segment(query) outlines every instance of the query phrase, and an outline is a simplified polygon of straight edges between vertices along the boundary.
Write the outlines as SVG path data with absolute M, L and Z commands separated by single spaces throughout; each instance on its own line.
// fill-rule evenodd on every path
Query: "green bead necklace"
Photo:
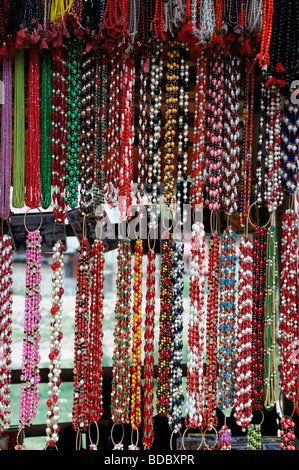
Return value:
M 42 207 L 45 209 L 49 208 L 51 201 L 51 159 L 52 155 L 51 150 L 51 142 L 52 112 L 52 52 L 50 48 L 48 49 L 43 49 L 42 54 L 41 86 L 41 152 L 40 169 L 41 181 Z

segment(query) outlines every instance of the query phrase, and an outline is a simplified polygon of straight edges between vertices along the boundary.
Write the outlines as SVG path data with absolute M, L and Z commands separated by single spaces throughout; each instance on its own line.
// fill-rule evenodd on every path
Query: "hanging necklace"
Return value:
M 0 327 L 1 361 L 0 394 L 0 434 L 5 432 L 9 429 L 11 422 L 11 400 L 10 396 L 11 392 L 11 362 L 12 326 L 12 306 L 13 300 L 12 296 L 13 292 L 12 287 L 13 282 L 12 275 L 12 238 L 8 235 L 1 235 L 0 238 L 0 299 Z
M 173 240 L 170 231 L 165 231 L 163 235 L 161 254 L 160 308 L 159 327 L 158 352 L 158 374 L 156 398 L 156 407 L 158 415 L 167 417 L 170 404 L 170 348 L 171 334 L 169 326 L 171 324 L 172 312 L 172 257 L 173 249 L 172 244 Z
M 111 406 L 111 416 L 113 425 L 120 424 L 124 425 L 130 422 L 130 385 L 131 381 L 130 364 L 130 333 L 131 311 L 131 240 L 127 237 L 119 240 L 118 253 L 117 290 L 117 297 L 115 309 L 115 322 L 114 335 L 115 339 L 113 352 Z M 122 447 L 122 443 L 114 447 Z
M 73 401 L 72 418 L 73 427 L 77 434 L 77 440 L 80 432 L 84 432 L 87 426 L 87 401 L 86 397 L 87 391 L 88 339 L 88 321 L 90 298 L 89 289 L 90 247 L 89 242 L 84 233 L 80 243 L 78 258 L 78 264 L 75 313 L 74 357 Z
M 2 107 L 1 141 L 0 177 L 0 217 L 3 219 L 7 219 L 10 214 L 10 203 L 11 181 L 11 165 L 12 143 L 12 75 L 11 54 L 10 47 L 3 59 L 3 75 L 4 101 Z
M 251 34 L 257 33 L 261 33 L 263 22 L 263 0 L 254 0 L 250 2 L 246 2 L 245 9 L 245 31 Z
M 105 28 L 107 36 L 113 39 L 123 37 L 121 36 L 125 35 L 128 28 L 129 23 L 130 7 L 130 0 L 126 0 L 119 2 L 116 0 L 107 0 L 105 10 L 103 16 L 103 24 Z
M 193 143 L 191 159 L 191 168 L 190 177 L 191 179 L 189 195 L 191 204 L 193 209 L 198 208 L 198 209 L 203 208 L 204 179 L 205 159 L 205 131 L 206 109 L 206 97 L 207 75 L 207 55 L 205 51 L 200 51 L 199 55 L 196 59 L 196 82 L 195 87 L 194 110 Z
M 236 423 L 244 430 L 249 426 L 252 418 L 252 408 L 251 387 L 252 381 L 251 376 L 252 372 L 251 362 L 252 334 L 252 304 L 253 294 L 252 290 L 253 282 L 253 248 L 251 240 L 248 236 L 243 236 L 240 243 L 239 254 L 239 269 L 238 292 L 237 327 L 237 339 L 236 350 L 237 354 L 236 361 L 236 375 L 235 404 L 234 415 L 236 419 Z
M 222 89 L 224 78 L 223 69 L 224 65 L 222 49 L 219 47 L 213 49 L 210 58 L 208 73 L 207 93 L 207 103 L 208 107 L 207 111 L 206 128 L 206 172 L 205 176 L 206 180 L 205 192 L 206 190 L 205 205 L 211 210 L 218 210 L 221 205 L 221 175 L 222 153 L 222 144 L 223 138 L 222 134 L 223 124 L 223 89 Z
M 139 104 L 138 149 L 137 178 L 137 184 L 135 198 L 136 196 L 137 211 L 140 212 L 140 205 L 142 205 L 145 191 L 145 182 L 147 166 L 148 148 L 148 132 L 147 128 L 148 122 L 147 111 L 148 107 L 147 98 L 147 92 L 148 72 L 144 70 L 145 68 L 145 60 L 142 56 L 140 67 L 140 72 L 139 93 L 140 93 Z
M 41 118 L 40 128 L 41 140 L 40 168 L 42 207 L 47 210 L 51 204 L 51 127 L 52 121 L 51 117 L 52 109 L 52 53 L 51 49 L 42 49 L 41 72 L 41 108 L 40 110 Z
M 238 209 L 239 163 L 240 151 L 239 131 L 240 127 L 240 104 L 239 106 L 240 94 L 241 62 L 240 58 L 235 56 L 230 52 L 225 56 L 224 85 L 225 89 L 224 98 L 223 148 L 222 173 L 222 204 L 225 214 L 230 216 L 235 214 Z
M 217 341 L 218 319 L 218 309 L 219 301 L 218 297 L 219 275 L 219 260 L 220 238 L 218 234 L 212 232 L 209 242 L 208 269 L 208 292 L 206 322 L 206 371 L 204 379 L 205 406 L 204 415 L 204 420 L 203 425 L 208 429 L 217 426 L 217 417 L 216 413 L 217 397 Z
M 281 167 L 280 171 L 282 184 L 284 192 L 289 196 L 294 194 L 297 186 L 297 160 L 299 136 L 299 126 L 297 123 L 299 119 L 299 111 L 298 107 L 292 104 L 286 96 L 284 102 L 284 109 L 281 126 Z
M 219 309 L 218 332 L 218 406 L 224 413 L 226 409 L 233 407 L 235 394 L 235 361 L 237 360 L 236 347 L 236 333 L 235 329 L 236 315 L 236 263 L 237 259 L 236 254 L 236 233 L 228 226 L 224 231 L 221 237 L 220 273 L 219 284 Z
M 62 327 L 62 296 L 64 292 L 63 285 L 63 272 L 64 246 L 60 240 L 55 243 L 53 248 L 52 263 L 52 298 L 50 332 L 50 342 L 48 383 L 47 418 L 46 437 L 47 445 L 51 447 L 55 446 L 59 438 L 59 399 L 61 379 L 61 353 Z
M 268 230 L 267 239 L 266 270 L 266 275 L 265 286 L 266 291 L 265 296 L 265 307 L 264 344 L 264 406 L 266 410 L 274 408 L 277 398 L 278 391 L 277 374 L 277 345 L 276 331 L 278 311 L 277 291 L 278 287 L 277 281 L 278 269 L 277 234 L 275 226 L 270 226 Z
M 246 446 L 247 450 L 261 450 L 261 425 L 259 424 L 249 424 L 248 427 L 247 437 Z
M 262 26 L 260 46 L 260 51 L 256 56 L 259 62 L 260 69 L 264 66 L 270 66 L 270 57 L 269 53 L 270 41 L 272 34 L 272 26 L 274 6 L 274 0 L 265 0 L 263 3 L 262 22 Z
M 31 209 L 40 207 L 41 202 L 40 171 L 40 122 L 39 79 L 40 73 L 39 66 L 40 62 L 39 51 L 39 46 L 31 43 L 29 53 L 28 91 L 28 125 L 27 140 L 25 189 L 25 205 Z
M 103 349 L 103 326 L 104 280 L 104 242 L 100 239 L 96 239 L 91 250 L 91 264 L 90 273 L 91 277 L 90 298 L 90 312 L 88 330 L 88 355 L 87 378 L 87 389 L 86 393 L 87 403 L 87 419 L 90 428 L 93 422 L 96 426 L 103 413 L 103 369 L 102 365 Z M 91 443 L 90 449 L 97 450 L 97 443 Z
M 69 40 L 67 52 L 68 54 L 67 60 L 68 74 L 68 98 L 67 96 L 68 106 L 67 134 L 66 155 L 66 183 L 65 188 L 67 203 L 72 210 L 77 206 L 77 204 L 79 177 L 79 166 L 80 136 L 81 129 L 80 120 L 80 112 L 82 88 L 81 69 L 81 44 L 79 39 L 74 37 Z
M 295 441 L 295 434 L 294 432 L 295 424 L 292 418 L 288 416 L 283 416 L 280 420 L 280 429 L 279 433 L 281 440 L 280 446 L 281 450 L 296 450 Z
M 172 314 L 170 327 L 171 331 L 170 362 L 170 405 L 168 415 L 168 421 L 170 429 L 173 433 L 178 433 L 182 426 L 182 408 L 184 403 L 184 399 L 182 381 L 183 374 L 182 365 L 183 333 L 183 315 L 184 311 L 183 300 L 184 281 L 183 277 L 184 265 L 184 245 L 183 241 L 175 240 L 173 244 L 173 258 L 172 262 L 173 266 L 172 275 Z
M 107 72 L 107 52 L 101 48 L 96 51 L 96 69 L 95 92 L 95 137 L 94 158 L 93 181 L 92 203 L 95 212 L 98 214 L 98 210 L 102 207 L 105 201 L 105 168 L 106 146 L 107 118 Z
M 52 175 L 51 177 L 52 193 L 53 213 L 56 223 L 62 224 L 66 217 L 67 213 L 67 206 L 65 198 L 66 155 L 68 106 L 67 101 L 67 51 L 66 47 L 63 43 L 61 46 L 53 49 L 52 60 L 52 127 L 51 125 L 52 139 L 51 150 L 52 154 L 51 171 Z
M 266 72 L 263 68 L 261 72 L 260 93 L 260 102 L 259 125 L 259 131 L 257 151 L 256 171 L 255 194 L 255 201 L 258 207 L 260 207 L 264 200 L 264 174 L 265 170 L 264 165 L 265 157 L 266 123 Z
M 203 384 L 204 371 L 203 367 L 204 349 L 205 342 L 204 338 L 205 324 L 205 275 L 204 271 L 205 265 L 205 237 L 204 224 L 197 222 L 192 225 L 190 272 L 190 292 L 189 290 L 190 304 L 188 322 L 188 346 L 187 369 L 186 398 L 186 415 L 185 422 L 187 427 L 195 428 L 201 425 L 203 418 L 203 399 L 204 395 Z
M 95 145 L 95 141 L 97 137 L 95 126 L 95 95 L 96 79 L 94 82 L 95 66 L 95 52 L 92 47 L 88 52 L 85 47 L 82 52 L 82 79 L 81 102 L 80 117 L 81 139 L 80 145 L 81 149 L 80 168 L 80 175 L 79 179 L 80 183 L 80 196 L 79 200 L 80 212 L 88 216 L 92 210 L 92 196 L 91 192 L 93 177 L 93 169 Z
M 162 43 L 159 41 L 156 46 L 156 49 L 152 57 L 151 64 L 151 74 L 150 89 L 151 105 L 149 111 L 149 137 L 147 165 L 147 177 L 146 190 L 148 202 L 148 208 L 150 219 L 149 228 L 157 228 L 158 220 L 160 209 L 159 201 L 161 178 L 161 143 L 162 93 L 163 63 L 162 51 L 163 51 Z
M 39 349 L 40 334 L 39 331 L 41 318 L 40 309 L 41 296 L 40 291 L 41 275 L 40 271 L 41 263 L 41 238 L 39 229 L 28 232 L 26 243 L 26 281 L 25 304 L 24 330 L 22 363 L 21 386 L 19 421 L 21 428 L 32 424 L 35 417 L 39 400 L 39 384 L 40 380 L 39 363 L 40 362 Z
M 145 323 L 144 342 L 144 368 L 143 401 L 144 405 L 143 414 L 143 443 L 144 449 L 149 449 L 152 447 L 154 438 L 154 407 L 153 403 L 154 399 L 154 395 L 153 391 L 154 387 L 154 340 L 155 318 L 155 277 L 156 263 L 155 247 L 149 246 L 147 257 L 146 291 Z M 150 239 L 150 231 L 149 233 L 149 241 Z

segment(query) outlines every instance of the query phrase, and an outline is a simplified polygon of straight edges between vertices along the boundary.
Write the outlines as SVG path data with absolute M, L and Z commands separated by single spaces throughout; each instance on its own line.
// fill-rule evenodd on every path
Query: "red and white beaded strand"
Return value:
M 13 300 L 12 296 L 13 292 L 12 287 L 13 283 L 12 274 L 12 242 L 11 235 L 0 235 L 0 367 L 1 371 L 0 380 L 0 435 L 8 430 L 11 423 L 11 363 L 12 325 L 12 306 Z
M 48 389 L 46 431 L 46 439 L 47 445 L 51 447 L 55 446 L 59 438 L 59 399 L 61 379 L 61 341 L 63 336 L 62 331 L 62 297 L 64 292 L 63 285 L 63 275 L 64 267 L 63 260 L 64 256 L 63 254 L 64 246 L 59 239 L 53 247 L 52 263 L 51 267 L 52 271 L 52 298 L 50 330 L 50 342 L 48 384 Z

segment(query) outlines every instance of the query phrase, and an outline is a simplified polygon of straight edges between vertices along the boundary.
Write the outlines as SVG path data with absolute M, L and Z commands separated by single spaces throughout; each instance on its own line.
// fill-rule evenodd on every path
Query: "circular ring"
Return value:
M 152 228 L 151 226 L 148 233 L 148 247 L 149 251 L 153 252 L 155 251 L 156 239 L 155 237 L 154 240 L 153 246 L 151 246 L 150 241 L 150 235 Z
M 206 447 L 212 450 L 213 449 L 217 446 L 218 442 L 218 433 L 215 427 L 213 426 L 209 427 L 211 428 L 206 428 L 203 434 L 203 441 Z M 206 432 L 209 430 L 214 430 L 215 432 L 215 444 L 213 446 L 209 446 L 206 441 L 205 438 Z
M 76 438 L 76 450 L 80 450 L 82 442 L 82 436 L 80 431 L 81 430 L 77 431 Z M 81 436 L 80 437 L 80 438 L 77 437 Z
M 111 429 L 111 440 L 113 444 L 115 447 L 120 445 L 120 443 L 121 445 L 124 438 L 124 427 L 123 423 L 120 423 L 122 427 L 122 435 L 121 439 L 118 444 L 116 444 L 113 438 L 113 433 L 114 427 L 119 423 L 113 423 L 113 425 Z
M 262 419 L 260 423 L 259 422 L 260 427 L 263 423 L 264 421 L 264 414 L 262 410 L 260 410 L 262 415 Z
M 170 232 L 172 230 L 173 226 L 173 220 L 174 218 L 173 211 L 170 211 L 168 212 L 172 215 L 171 220 L 171 225 L 169 227 L 165 227 L 164 220 L 165 220 L 162 216 L 162 227 L 164 230 L 168 230 Z
M 55 448 L 55 450 L 58 450 L 58 448 L 56 444 L 53 445 L 55 446 L 51 446 L 51 449 Z M 47 450 L 48 447 L 50 447 L 48 443 L 47 444 L 44 449 L 45 450 Z
M 24 226 L 28 234 L 29 232 L 30 234 L 30 232 L 26 224 L 26 217 L 29 211 L 30 211 L 30 207 L 29 209 L 27 209 L 24 215 Z M 43 219 L 42 213 L 40 208 L 38 208 L 39 213 L 40 211 L 41 220 L 39 226 L 36 230 L 38 231 L 40 230 L 42 225 Z
M 93 445 L 98 446 L 99 438 L 99 428 L 97 422 L 93 419 L 94 420 L 90 421 L 88 428 L 88 432 L 90 443 Z M 92 423 L 94 423 L 96 427 L 97 434 L 96 435 L 96 442 L 94 445 L 91 438 L 90 430 Z
M 282 416 L 286 414 L 283 411 L 283 407 L 281 401 L 281 397 L 283 397 L 283 395 L 281 391 L 280 390 L 279 397 L 279 405 L 281 412 Z M 296 404 L 294 399 L 293 406 L 293 410 L 290 416 L 288 417 L 292 419 L 294 415 L 296 408 Z
M 174 431 L 173 430 L 170 438 L 170 450 L 174 450 L 173 449 L 172 445 L 173 437 L 175 434 L 178 434 Z M 182 435 L 180 431 L 178 431 L 179 437 L 180 435 L 181 441 L 180 448 L 177 450 L 182 450 Z
M 139 435 L 139 430 L 137 427 L 133 428 L 132 426 L 131 433 L 131 445 L 136 446 L 134 447 L 138 447 Z M 134 431 L 136 431 L 136 441 L 134 444 L 133 439 Z
M 212 208 L 210 216 L 210 224 L 211 234 L 213 237 L 216 233 L 217 227 L 217 215 L 216 218 L 216 227 L 214 232 L 213 228 L 213 224 L 212 221 L 213 215 L 215 212 Z
M 25 426 L 21 426 L 18 431 L 17 435 L 16 440 L 17 445 L 24 445 L 25 437 Z M 23 444 L 20 444 L 19 439 L 21 435 L 21 434 L 23 430 Z
M 247 219 L 247 228 L 248 226 L 248 221 L 253 227 L 257 227 L 258 225 L 254 223 L 253 222 L 251 219 L 250 214 L 252 207 L 257 204 L 257 201 L 253 202 L 255 203 L 252 203 L 248 210 Z M 261 228 L 267 227 L 269 224 L 270 223 L 272 214 L 270 213 L 269 219 L 268 219 L 267 223 L 263 226 Z
M 184 441 L 186 433 L 190 428 L 191 430 L 191 427 L 187 427 L 185 430 L 181 439 L 181 448 L 183 448 L 183 450 L 188 450 L 185 447 Z M 199 446 L 198 446 L 197 450 L 200 450 L 201 447 L 203 442 L 203 439 L 202 439 Z M 203 437 L 202 434 L 201 432 L 201 437 Z
M 84 214 L 83 217 L 83 230 L 82 228 L 83 235 L 82 235 L 84 240 L 85 238 L 86 240 L 86 214 Z
M 103 231 L 103 224 L 99 221 L 97 221 L 95 227 L 95 231 L 96 239 L 100 240 L 102 239 Z M 98 232 L 97 230 L 99 226 L 100 224 L 100 235 L 99 237 Z
M 141 240 L 141 218 L 139 213 L 138 215 L 135 219 L 134 229 L 135 237 L 136 240 Z M 136 228 L 139 223 L 140 228 L 139 229 L 139 236 L 137 233 Z

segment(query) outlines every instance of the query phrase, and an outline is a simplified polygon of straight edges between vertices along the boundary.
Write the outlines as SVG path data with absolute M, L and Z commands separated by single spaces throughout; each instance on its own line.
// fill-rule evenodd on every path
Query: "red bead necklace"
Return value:
M 117 0 L 107 0 L 106 5 L 103 16 L 103 25 L 105 26 L 106 32 L 109 37 L 114 39 L 123 36 L 128 28 L 129 23 L 130 11 L 130 0 L 124 0 L 120 2 Z

